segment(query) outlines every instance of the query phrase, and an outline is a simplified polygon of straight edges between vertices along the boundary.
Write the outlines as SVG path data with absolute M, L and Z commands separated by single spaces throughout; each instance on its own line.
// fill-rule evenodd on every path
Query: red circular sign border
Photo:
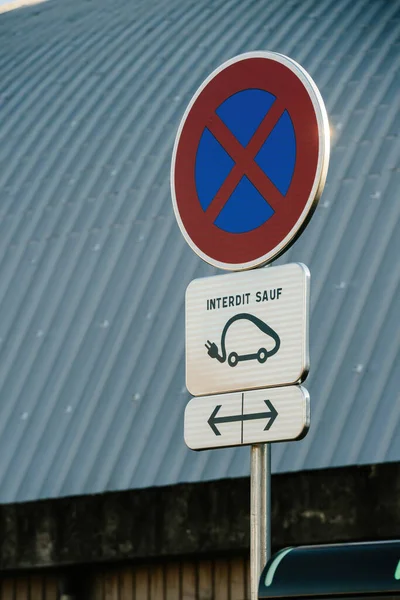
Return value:
M 210 75 L 195 94 L 184 115 L 176 138 L 171 169 L 171 189 L 175 213 L 184 237 L 199 256 L 214 266 L 231 270 L 242 270 L 266 264 L 284 252 L 303 230 L 316 206 L 324 185 L 329 157 L 329 127 L 325 108 L 321 97 L 313 81 L 300 65 L 288 58 L 275 53 L 258 52 L 241 55 L 225 63 Z M 291 184 L 282 204 L 272 217 L 263 225 L 247 233 L 235 234 L 225 232 L 209 221 L 198 200 L 194 174 L 196 154 L 201 135 L 215 111 L 225 99 L 239 91 L 252 88 L 262 89 L 274 95 L 291 117 L 296 137 L 296 162 Z

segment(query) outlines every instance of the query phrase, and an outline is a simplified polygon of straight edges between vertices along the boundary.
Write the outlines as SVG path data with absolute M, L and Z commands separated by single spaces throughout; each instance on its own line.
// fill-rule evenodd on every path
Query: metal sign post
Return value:
M 262 571 L 271 554 L 271 444 L 256 444 L 251 446 L 250 454 L 251 466 L 250 520 L 250 600 L 257 600 L 259 580 Z
M 251 445 L 250 568 L 251 600 L 257 600 L 259 579 L 271 551 L 271 442 L 300 439 L 307 433 L 310 421 L 310 397 L 300 384 L 307 376 L 309 368 L 308 339 L 309 319 L 309 270 L 298 263 L 267 269 L 251 270 L 267 265 L 284 253 L 303 231 L 316 207 L 323 190 L 328 169 L 330 144 L 329 123 L 324 103 L 317 87 L 306 71 L 292 59 L 274 52 L 250 52 L 230 59 L 214 71 L 200 86 L 189 103 L 178 129 L 171 162 L 171 190 L 173 209 L 180 229 L 187 243 L 203 260 L 216 267 L 238 273 L 191 281 L 186 292 L 186 387 L 193 397 L 185 409 L 184 433 L 186 445 L 193 450 Z

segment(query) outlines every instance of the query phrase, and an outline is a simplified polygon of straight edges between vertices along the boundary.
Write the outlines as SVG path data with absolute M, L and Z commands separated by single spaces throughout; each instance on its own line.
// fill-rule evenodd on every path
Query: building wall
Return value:
M 249 600 L 248 554 L 249 550 L 249 507 L 250 483 L 248 479 L 227 480 L 81 497 L 0 506 L 0 600 L 56 600 L 60 578 L 69 596 L 77 600 Z M 400 538 L 400 463 L 294 473 L 272 477 L 272 551 L 292 545 L 392 539 Z M 203 557 L 186 561 L 181 557 Z
M 249 564 L 246 558 L 231 558 L 227 559 L 188 561 L 179 561 L 171 563 L 107 570 L 93 574 L 91 600 L 246 600 L 250 597 L 249 586 Z
M 1 583 L 0 588 L 1 591 L 0 600 L 58 600 L 58 583 L 56 575 L 45 575 L 31 574 L 29 575 L 7 576 L 0 578 Z
M 70 595 L 62 597 L 66 600 L 145 600 L 248 600 L 250 596 L 249 587 L 249 561 L 245 558 L 236 557 L 227 559 L 182 561 L 118 567 L 100 567 L 83 574 L 87 580 L 75 593 L 70 590 Z M 38 575 L 4 576 L 1 581 L 1 593 L 0 600 L 59 600 L 58 576 L 54 574 Z M 83 592 L 83 588 L 89 589 L 89 593 Z

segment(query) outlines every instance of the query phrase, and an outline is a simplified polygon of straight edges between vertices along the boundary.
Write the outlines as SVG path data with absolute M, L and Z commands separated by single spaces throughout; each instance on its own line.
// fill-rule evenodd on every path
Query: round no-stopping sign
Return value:
M 208 263 L 223 269 L 236 270 L 250 269 L 271 262 L 286 250 L 301 233 L 312 215 L 323 189 L 329 161 L 329 125 L 324 103 L 314 82 L 301 66 L 285 56 L 270 52 L 252 52 L 235 57 L 222 65 L 209 76 L 194 95 L 181 121 L 174 146 L 171 171 L 171 187 L 174 211 L 182 233 L 193 250 Z

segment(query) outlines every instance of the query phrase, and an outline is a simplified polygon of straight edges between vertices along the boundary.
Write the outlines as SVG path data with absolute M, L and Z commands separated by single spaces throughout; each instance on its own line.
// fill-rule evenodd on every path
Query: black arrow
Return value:
M 208 420 L 208 423 L 215 435 L 222 435 L 216 426 L 216 425 L 222 423 L 253 420 L 270 418 L 263 430 L 269 430 L 278 415 L 278 413 L 270 400 L 264 400 L 270 412 L 264 412 L 248 414 L 244 414 L 222 417 L 216 417 L 222 405 L 217 405 Z

